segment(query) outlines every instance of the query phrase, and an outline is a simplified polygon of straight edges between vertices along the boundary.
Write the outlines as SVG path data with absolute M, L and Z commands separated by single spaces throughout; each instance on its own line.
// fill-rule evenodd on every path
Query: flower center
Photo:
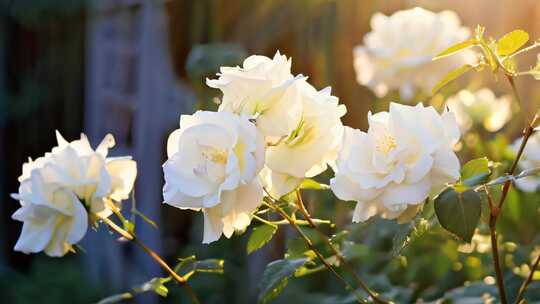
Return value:
M 315 125 L 309 124 L 302 118 L 296 129 L 292 131 L 289 135 L 285 140 L 285 144 L 289 146 L 289 147 L 293 147 L 298 145 L 307 143 L 314 138 L 317 134 L 317 129 Z
M 203 157 L 208 160 L 215 163 L 225 165 L 227 162 L 228 158 L 228 154 L 226 150 L 207 147 L 207 148 L 203 149 L 202 152 Z
M 393 149 L 397 147 L 397 145 L 395 139 L 391 136 L 392 135 L 386 134 L 378 140 L 376 146 L 376 150 L 381 153 L 385 155 L 388 155 Z

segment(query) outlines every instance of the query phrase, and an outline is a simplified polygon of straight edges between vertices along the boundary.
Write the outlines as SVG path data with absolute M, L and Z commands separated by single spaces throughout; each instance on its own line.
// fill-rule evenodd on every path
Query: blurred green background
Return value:
M 141 49 L 161 48 L 168 57 L 163 59 L 173 74 L 173 81 L 192 97 L 193 103 L 180 106 L 174 103 L 163 108 L 179 118 L 180 113 L 199 108 L 216 109 L 212 99 L 219 95 L 205 86 L 204 78 L 213 76 L 221 65 L 237 65 L 249 54 L 273 55 L 276 50 L 293 58 L 293 74 L 306 74 L 317 88 L 332 86 L 333 92 L 349 108 L 343 123 L 353 127 L 365 128 L 367 110 L 385 110 L 393 95 L 378 101 L 369 90 L 356 84 L 352 60 L 352 49 L 369 29 L 369 19 L 374 12 L 392 13 L 396 10 L 418 6 L 437 11 L 448 9 L 455 10 L 467 26 L 486 25 L 489 34 L 497 37 L 516 28 L 526 29 L 534 39 L 540 37 L 540 2 L 532 0 L 512 1 L 453 1 L 281 0 L 254 1 L 248 0 L 93 1 L 87 0 L 63 1 L 58 0 L 26 1 L 0 0 L 0 197 L 0 297 L 3 303 L 93 303 L 106 296 L 126 290 L 135 283 L 142 283 L 144 278 L 129 279 L 136 264 L 125 265 L 118 278 L 92 276 L 87 256 L 101 255 L 107 257 L 109 253 L 99 246 L 85 247 L 85 251 L 60 259 L 51 259 L 41 254 L 29 256 L 11 251 L 21 230 L 21 224 L 9 218 L 19 204 L 8 196 L 17 190 L 17 177 L 28 156 L 37 157 L 55 145 L 54 130 L 59 129 L 66 138 L 73 139 L 93 125 L 94 117 L 87 112 L 96 106 L 89 80 L 95 78 L 93 65 L 103 64 L 90 55 L 104 48 L 98 40 L 90 39 L 93 23 L 125 13 L 129 20 L 119 21 L 119 29 L 136 35 L 145 29 L 136 19 L 154 15 L 156 24 L 161 24 L 167 42 L 160 45 L 141 45 Z M 483 303 L 482 295 L 494 293 L 493 272 L 485 223 L 471 245 L 460 244 L 434 223 L 427 232 L 420 230 L 412 243 L 401 251 L 395 244 L 406 226 L 383 220 L 370 220 L 367 224 L 349 225 L 353 204 L 338 202 L 332 194 L 306 193 L 310 209 L 318 218 L 333 218 L 338 226 L 326 232 L 348 229 L 346 253 L 369 284 L 401 303 L 413 303 L 421 298 L 429 302 L 445 296 L 449 299 L 470 299 L 474 303 Z M 157 197 L 146 206 L 153 210 L 161 225 L 155 241 L 168 261 L 193 254 L 201 258 L 221 258 L 225 260 L 225 275 L 199 274 L 192 279 L 192 286 L 205 303 L 254 303 L 257 295 L 257 284 L 265 264 L 298 246 L 292 231 L 284 229 L 262 250 L 249 257 L 245 253 L 246 233 L 205 246 L 201 245 L 202 216 L 189 211 L 182 211 L 160 204 L 161 198 Z M 528 273 L 522 265 L 529 263 L 531 251 L 539 252 L 538 194 L 524 194 L 512 190 L 499 225 L 503 235 L 503 258 L 507 273 Z M 354 299 L 347 297 L 331 275 L 325 271 L 292 281 L 275 303 L 353 303 Z M 520 133 L 523 115 L 515 115 L 510 123 L 497 135 L 476 129 L 466 138 L 460 156 L 462 162 L 483 155 L 502 163 L 501 171 L 511 158 L 505 149 Z M 488 86 L 499 95 L 511 93 L 505 82 L 495 82 L 488 73 L 478 73 L 450 86 L 434 99 L 439 102 L 461 88 L 476 88 Z M 532 81 L 519 79 L 518 86 L 527 102 L 525 112 L 539 108 L 540 87 Z M 135 299 L 140 303 L 176 303 L 187 298 L 179 287 L 171 287 L 169 297 L 142 296 Z M 136 89 L 145 86 L 144 69 L 140 66 L 124 74 Z M 129 51 L 117 53 L 114 61 L 130 60 Z M 508 282 L 509 289 L 519 287 L 514 275 Z M 135 249 L 129 248 L 115 255 L 130 256 Z M 161 73 L 160 66 L 150 67 L 154 73 Z M 137 129 L 139 121 L 135 120 L 128 127 Z M 141 224 L 141 229 L 150 230 L 154 228 Z M 138 193 L 146 188 L 138 184 Z M 105 116 L 100 121 L 114 120 Z M 328 181 L 329 173 L 320 180 Z M 174 124 L 165 127 L 172 131 Z

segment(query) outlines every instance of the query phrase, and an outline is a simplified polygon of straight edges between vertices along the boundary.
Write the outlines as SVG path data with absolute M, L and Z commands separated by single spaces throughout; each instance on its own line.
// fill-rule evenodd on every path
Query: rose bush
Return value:
M 515 255 L 517 244 L 504 241 L 501 226 L 521 227 L 528 216 L 534 222 L 538 213 L 527 214 L 519 208 L 530 202 L 518 200 L 529 195 L 511 189 L 514 183 L 524 192 L 536 192 L 540 186 L 540 137 L 536 133 L 540 124 L 540 113 L 524 113 L 527 123 L 520 137 L 510 148 L 514 155 L 507 155 L 507 143 L 500 131 L 510 120 L 513 106 L 508 96 L 497 98 L 489 88 L 474 91 L 443 92 L 442 88 L 468 71 L 483 70 L 504 74 L 518 103 L 523 104 L 513 79 L 527 75 L 540 78 L 540 62 L 526 71 L 519 71 L 516 56 L 539 47 L 538 41 L 527 47 L 528 34 L 518 29 L 497 39 L 484 37 L 485 29 L 479 26 L 472 37 L 453 12 L 432 13 L 419 7 L 386 16 L 377 13 L 372 19 L 372 30 L 355 50 L 355 66 L 359 82 L 369 87 L 379 98 L 396 88 L 402 96 L 388 105 L 388 110 L 367 114 L 368 128 L 364 131 L 344 126 L 341 119 L 347 112 L 329 87 L 318 91 L 302 74 L 295 76 L 291 71 L 291 60 L 278 52 L 271 58 L 255 54 L 245 59 L 241 67 L 222 67 L 216 79 L 206 79 L 207 86 L 221 90 L 220 106 L 217 112 L 200 110 L 191 115 L 181 115 L 179 127 L 168 136 L 167 159 L 162 167 L 164 176 L 163 202 L 174 207 L 203 212 L 204 224 L 202 242 L 206 244 L 249 231 L 245 251 L 250 254 L 264 247 L 285 224 L 292 228 L 280 236 L 290 237 L 293 228 L 299 237 L 288 240 L 283 258 L 269 263 L 262 274 L 258 302 L 267 303 L 279 294 L 293 277 L 298 279 L 327 269 L 349 294 L 343 297 L 306 297 L 307 301 L 377 303 L 408 302 L 430 300 L 465 302 L 491 301 L 497 293 L 501 303 L 523 303 L 536 298 L 526 292 L 540 263 L 540 255 L 528 262 L 528 246 Z M 224 273 L 223 260 L 211 259 L 200 261 L 194 256 L 181 258 L 173 268 L 137 237 L 134 216 L 140 216 L 148 223 L 156 225 L 132 205 L 132 217 L 126 218 L 121 211 L 121 201 L 129 198 L 137 173 L 136 164 L 130 157 L 110 158 L 107 151 L 115 145 L 112 135 L 108 135 L 94 151 L 83 134 L 80 139 L 69 143 L 57 133 L 58 146 L 42 157 L 24 164 L 18 193 L 12 195 L 21 205 L 12 218 L 23 222 L 23 230 L 14 250 L 29 253 L 44 251 L 49 256 L 64 256 L 85 236 L 89 224 L 101 224 L 139 246 L 167 272 L 167 277 L 156 277 L 128 292 L 105 299 L 99 303 L 112 303 L 150 290 L 164 297 L 169 292 L 165 284 L 173 280 L 185 288 L 194 304 L 200 302 L 187 281 L 197 272 Z M 305 205 L 303 192 L 330 190 L 338 199 L 356 202 L 351 221 L 359 224 L 338 228 L 331 220 L 315 218 L 322 208 L 321 202 Z M 437 243 L 420 244 L 416 249 L 433 253 L 426 265 L 401 253 L 428 231 L 438 235 Z M 471 48 L 479 52 L 478 61 L 468 65 Z M 490 267 L 481 268 L 483 255 L 491 252 Z M 414 95 L 423 96 L 432 88 L 432 97 L 410 100 Z M 463 284 L 462 289 L 446 292 L 448 287 Z M 497 222 L 505 213 L 511 213 L 502 225 Z M 286 296 L 289 301 L 303 296 L 292 293 Z M 374 266 L 364 270 L 353 263 Z M 378 100 L 377 108 L 385 108 L 384 100 Z M 462 131 L 466 135 L 464 143 L 459 144 Z M 425 276 L 426 270 L 436 267 L 434 271 Z M 258 223 L 252 230 L 247 229 L 254 222 Z M 332 211 L 341 207 L 329 204 Z M 474 130 L 481 126 L 489 132 Z M 391 286 L 401 280 L 403 286 Z M 466 283 L 473 277 L 477 283 Z M 399 104 L 405 100 L 412 105 Z

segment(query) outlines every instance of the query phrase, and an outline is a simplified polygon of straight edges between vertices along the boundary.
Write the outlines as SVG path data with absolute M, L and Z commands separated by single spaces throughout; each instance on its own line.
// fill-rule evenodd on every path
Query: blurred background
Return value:
M 533 0 L 475 0 L 378 1 L 356 0 L 102 0 L 39 0 L 0 0 L 0 234 L 0 294 L 4 303 L 93 303 L 106 296 L 123 291 L 160 273 L 151 260 L 129 244 L 119 243 L 103 228 L 88 233 L 81 246 L 86 250 L 60 259 L 52 259 L 41 254 L 29 256 L 12 251 L 22 226 L 9 217 L 20 205 L 8 195 L 17 191 L 21 167 L 28 157 L 37 158 L 56 144 L 53 130 L 58 130 L 69 140 L 75 140 L 84 131 L 95 146 L 108 133 L 113 133 L 118 143 L 112 154 L 131 154 L 138 161 L 137 202 L 139 209 L 159 225 L 159 230 L 142 222 L 137 225 L 138 236 L 170 260 L 194 254 L 201 258 L 225 258 L 225 275 L 200 274 L 190 281 L 204 303 L 255 303 L 257 284 L 267 262 L 281 257 L 290 245 L 286 240 L 291 231 L 284 229 L 265 248 L 249 256 L 245 252 L 246 234 L 202 246 L 202 215 L 162 205 L 161 189 L 163 182 L 161 165 L 166 158 L 164 148 L 168 133 L 178 127 L 179 115 L 201 108 L 215 110 L 218 91 L 207 88 L 203 79 L 213 76 L 221 65 L 238 65 L 250 54 L 273 55 L 277 50 L 291 57 L 293 73 L 307 75 L 318 89 L 332 85 L 332 91 L 348 108 L 344 124 L 365 129 L 367 110 L 386 109 L 390 97 L 379 101 L 368 89 L 357 84 L 353 66 L 352 50 L 369 30 L 369 19 L 375 11 L 390 14 L 397 10 L 419 6 L 436 11 L 448 9 L 456 11 L 466 26 L 485 25 L 489 35 L 496 37 L 517 28 L 527 30 L 533 39 L 540 37 L 540 2 Z M 400 225 L 377 219 L 369 225 L 349 225 L 353 204 L 340 203 L 330 194 L 323 196 L 308 193 L 311 208 L 321 218 L 335 214 L 338 229 L 348 226 L 358 243 L 351 253 L 370 283 L 396 295 L 399 303 L 414 303 L 418 297 L 430 300 L 443 296 L 445 291 L 469 281 L 490 282 L 490 257 L 483 248 L 466 248 L 437 228 L 397 255 L 393 255 L 392 241 Z M 528 260 L 529 251 L 538 239 L 537 195 L 524 199 L 522 193 L 513 192 L 507 208 L 513 208 L 501 221 L 509 248 L 515 243 L 525 244 L 523 252 L 510 250 L 506 262 L 517 267 Z M 275 303 L 339 303 L 341 288 L 328 273 L 322 272 L 308 278 L 293 281 Z M 463 160 L 483 153 L 498 161 L 505 161 L 504 146 L 519 135 L 523 119 L 518 115 L 501 131 L 502 137 L 481 134 L 471 139 L 461 156 Z M 451 86 L 445 92 L 450 93 L 464 86 L 475 88 L 488 86 L 498 95 L 511 93 L 505 81 L 494 82 L 488 73 L 479 73 Z M 523 93 L 528 112 L 538 108 L 540 86 L 532 81 L 519 79 L 517 85 Z M 136 297 L 138 303 L 176 303 L 184 298 L 181 288 L 171 288 L 169 297 L 165 299 L 150 295 Z

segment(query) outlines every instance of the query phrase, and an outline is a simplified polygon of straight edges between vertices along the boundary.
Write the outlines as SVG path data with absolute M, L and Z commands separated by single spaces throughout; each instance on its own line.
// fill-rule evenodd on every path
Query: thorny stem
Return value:
M 117 225 L 111 220 L 105 217 L 98 217 L 113 230 L 124 238 L 128 240 L 133 242 L 140 247 L 153 259 L 180 285 L 184 287 L 188 293 L 193 303 L 199 304 L 200 302 L 191 287 L 184 278 L 179 275 L 154 251 L 147 246 L 134 235 L 123 229 Z
M 346 289 L 352 291 L 359 303 L 368 303 L 357 294 L 354 289 L 336 270 L 324 257 L 315 247 L 312 242 L 305 234 L 297 224 L 295 219 L 288 215 L 282 208 L 275 204 L 270 197 L 265 198 L 265 202 L 268 206 L 278 213 L 285 219 L 290 223 L 290 224 L 298 233 L 303 239 L 307 245 L 315 254 L 324 266 L 331 271 L 338 280 L 343 283 Z
M 496 274 L 496 279 L 499 292 L 499 296 L 502 304 L 506 304 L 507 303 L 505 291 L 503 275 L 500 263 L 496 229 L 496 225 L 498 217 L 501 211 L 511 186 L 511 180 L 507 180 L 503 185 L 501 196 L 498 204 L 495 206 L 488 192 L 486 191 L 491 206 L 490 221 L 489 223 L 491 240 L 493 261 Z M 530 137 L 534 132 L 534 128 L 539 118 L 537 113 L 531 122 L 529 121 L 523 132 L 523 138 L 516 156 L 508 172 L 508 175 L 513 175 Z M 513 93 L 517 101 L 522 108 L 523 105 L 515 84 L 513 76 L 506 74 L 506 77 L 512 88 Z M 534 272 L 536 267 L 535 267 L 530 271 Z M 522 294 L 525 290 L 524 288 L 521 292 Z
M 379 298 L 377 293 L 373 291 L 363 282 L 359 276 L 354 270 L 352 266 L 348 263 L 342 254 L 332 243 L 329 239 L 327 235 L 322 232 L 312 220 L 310 215 L 305 206 L 302 199 L 301 193 L 298 188 L 296 191 L 297 200 L 297 204 L 298 208 L 304 217 L 309 223 L 311 228 L 313 228 L 321 237 L 325 242 L 328 247 L 330 247 L 340 262 L 353 277 L 358 285 L 377 303 L 385 304 L 390 303 L 384 300 Z

